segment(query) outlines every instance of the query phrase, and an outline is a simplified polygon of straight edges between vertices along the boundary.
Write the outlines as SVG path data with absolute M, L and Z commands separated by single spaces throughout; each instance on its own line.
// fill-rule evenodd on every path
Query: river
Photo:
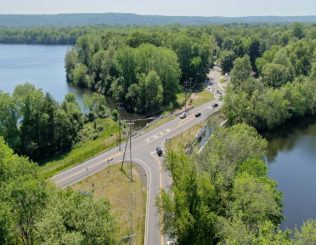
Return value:
M 283 213 L 286 218 L 281 225 L 282 229 L 291 228 L 301 225 L 304 220 L 311 218 L 316 219 L 316 117 L 314 117 L 289 123 L 276 130 L 269 138 L 268 156 L 267 160 L 269 167 L 269 176 L 273 179 L 277 181 L 279 190 L 283 192 Z

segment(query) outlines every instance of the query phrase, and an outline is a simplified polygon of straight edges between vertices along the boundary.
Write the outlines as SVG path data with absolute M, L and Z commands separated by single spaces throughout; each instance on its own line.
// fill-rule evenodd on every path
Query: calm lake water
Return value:
M 283 208 L 286 219 L 282 224 L 282 228 L 293 228 L 296 226 L 300 226 L 304 220 L 311 218 L 316 219 L 316 116 L 315 118 L 303 119 L 299 122 L 289 124 L 279 129 L 269 141 L 269 152 L 268 156 L 269 170 L 270 177 L 278 182 L 278 189 L 284 193 L 284 206 Z
M 62 102 L 66 94 L 70 93 L 74 93 L 83 110 L 86 111 L 86 108 L 84 107 L 82 102 L 84 94 L 92 94 L 89 90 L 71 86 L 66 80 L 66 74 L 64 66 L 64 60 L 66 53 L 70 46 L 65 46 L 29 45 L 14 45 L 0 44 L 0 90 L 7 92 L 12 93 L 17 85 L 28 82 L 43 90 L 43 92 L 49 92 L 58 102 Z M 143 119 L 146 117 L 131 113 L 121 111 L 121 118 L 126 120 L 139 119 Z M 137 129 L 142 127 L 151 120 L 146 120 L 144 121 L 138 121 L 135 125 L 136 130 Z M 111 109 L 116 109 L 115 104 L 108 98 L 108 104 Z
M 13 92 L 15 87 L 19 84 L 27 82 L 34 84 L 37 88 L 41 88 L 44 92 L 48 92 L 59 102 L 63 101 L 66 94 L 71 92 L 75 94 L 79 102 L 82 101 L 83 94 L 88 92 L 86 90 L 80 89 L 72 86 L 66 82 L 66 73 L 64 67 L 64 58 L 67 51 L 70 47 L 68 46 L 56 46 L 34 45 L 8 45 L 0 44 L 0 90 L 11 93 Z

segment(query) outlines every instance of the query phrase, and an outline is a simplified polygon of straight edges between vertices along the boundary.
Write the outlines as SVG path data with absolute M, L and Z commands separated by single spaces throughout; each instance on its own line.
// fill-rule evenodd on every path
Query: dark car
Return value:
M 156 147 L 156 152 L 158 156 L 161 156 L 163 153 L 163 151 L 161 147 Z
M 218 107 L 218 103 L 215 103 L 211 106 L 214 108 Z
M 199 113 L 198 111 L 196 114 L 195 112 L 195 117 L 200 117 L 201 115 L 200 111 Z

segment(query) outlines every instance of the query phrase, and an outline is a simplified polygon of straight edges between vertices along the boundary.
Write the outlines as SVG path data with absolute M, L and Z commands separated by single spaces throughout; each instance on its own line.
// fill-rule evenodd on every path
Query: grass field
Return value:
M 207 122 L 205 121 L 194 126 L 188 130 L 171 139 L 168 141 L 166 146 L 168 149 L 176 151 L 185 150 L 187 145 L 191 144 L 193 140 L 199 131 L 205 126 Z M 223 115 L 219 112 L 212 114 L 208 119 L 209 126 L 210 125 L 219 126 L 222 121 L 224 121 Z M 194 146 L 193 151 L 198 150 L 196 146 L 195 148 Z
M 196 93 L 191 105 L 194 107 L 197 107 L 213 100 L 214 100 L 214 95 L 205 89 L 204 89 L 201 91 Z
M 97 135 L 91 139 L 86 139 L 85 141 L 75 145 L 73 149 L 69 152 L 41 165 L 40 169 L 40 173 L 43 177 L 48 178 L 52 176 L 61 171 L 76 165 L 105 151 L 116 146 L 118 134 L 118 128 L 117 123 L 112 120 L 113 119 L 103 119 L 98 122 L 101 129 L 103 130 Z M 83 135 L 88 134 L 92 134 L 90 129 L 93 125 L 85 125 L 84 132 L 82 132 Z
M 142 182 L 140 174 L 133 166 L 133 181 L 131 185 L 129 175 L 129 169 L 131 165 L 127 164 L 125 169 L 128 174 L 123 173 L 120 169 L 120 165 L 114 165 L 100 172 L 73 186 L 73 190 L 92 193 L 95 198 L 107 198 L 111 205 L 111 209 L 118 222 L 120 228 L 119 235 L 121 238 L 129 234 L 130 220 L 130 208 L 132 208 L 133 228 L 134 226 L 133 233 L 136 235 L 135 244 L 139 245 L 144 243 L 144 233 L 146 209 L 146 188 Z M 132 199 L 132 206 L 130 204 Z
M 205 126 L 205 121 L 194 126 L 188 130 L 177 136 L 169 140 L 166 145 L 168 149 L 176 151 L 181 150 L 185 150 L 186 146 L 189 144 L 191 144 L 197 133 Z

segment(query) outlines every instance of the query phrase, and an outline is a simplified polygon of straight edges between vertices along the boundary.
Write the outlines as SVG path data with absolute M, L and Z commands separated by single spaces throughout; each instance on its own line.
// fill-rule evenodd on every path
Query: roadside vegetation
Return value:
M 54 159 L 49 161 L 42 164 L 39 171 L 42 176 L 47 178 L 51 177 L 61 171 L 74 166 L 105 151 L 110 149 L 116 146 L 118 141 L 118 124 L 108 117 L 107 119 L 99 119 L 96 121 L 97 125 L 96 130 L 94 127 L 94 122 L 92 122 L 85 124 L 79 133 L 80 141 L 73 146 L 72 150 L 59 156 Z
M 26 159 L 13 154 L 13 150 L 6 145 L 2 137 L 0 137 L 0 207 L 0 238 L 1 244 L 95 244 L 117 244 L 118 225 L 110 210 L 110 203 L 105 199 L 95 199 L 90 195 L 78 193 L 71 190 L 64 191 L 58 189 L 39 176 L 38 171 L 39 167 L 30 162 Z
M 120 164 L 114 165 L 76 184 L 71 188 L 82 193 L 90 193 L 95 199 L 108 199 L 111 206 L 111 212 L 118 222 L 118 240 L 128 235 L 130 231 L 130 220 L 133 219 L 133 231 L 136 236 L 134 240 L 136 244 L 144 244 L 144 234 L 146 210 L 146 195 L 147 189 L 142 179 L 145 176 L 141 176 L 137 168 L 133 167 L 133 181 L 131 184 L 129 172 L 130 164 L 126 164 L 125 172 L 121 171 Z M 130 211 L 132 211 L 132 218 L 130 215 Z
M 200 154 L 187 155 L 185 151 L 185 135 L 180 136 L 168 143 L 165 161 L 165 166 L 169 171 L 173 180 L 173 184 L 169 190 L 163 190 L 158 201 L 158 205 L 163 219 L 163 230 L 171 239 L 175 239 L 178 244 L 313 244 L 315 240 L 315 231 L 316 221 L 306 221 L 301 228 L 294 231 L 281 231 L 278 226 L 283 218 L 282 213 L 282 194 L 276 188 L 276 182 L 267 177 L 267 167 L 263 159 L 268 143 L 257 133 L 255 129 L 245 124 L 238 124 L 228 128 L 216 128 L 211 139 Z

